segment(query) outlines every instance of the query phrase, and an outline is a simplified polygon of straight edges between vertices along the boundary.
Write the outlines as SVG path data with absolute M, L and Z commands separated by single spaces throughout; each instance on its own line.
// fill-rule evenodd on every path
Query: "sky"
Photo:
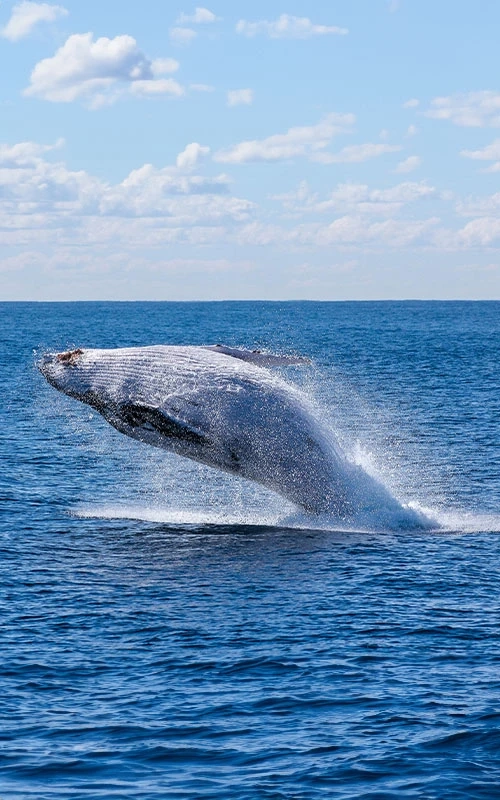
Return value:
M 500 3 L 496 0 L 279 0 L 219 0 L 198 6 L 180 1 L 61 0 L 61 4 L 3 0 L 0 6 L 0 300 L 147 300 L 300 299 L 325 300 L 430 299 L 500 299 L 500 48 Z

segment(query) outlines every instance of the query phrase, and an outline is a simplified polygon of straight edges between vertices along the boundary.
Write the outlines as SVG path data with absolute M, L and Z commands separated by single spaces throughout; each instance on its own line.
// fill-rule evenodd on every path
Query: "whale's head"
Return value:
M 37 364 L 40 371 L 51 385 L 60 391 L 92 406 L 101 411 L 104 405 L 113 399 L 104 391 L 103 387 L 99 387 L 96 380 L 98 369 L 96 354 L 100 351 L 88 351 L 78 348 L 72 350 L 56 353 L 46 353 Z
M 63 393 L 89 405 L 96 410 L 112 425 L 126 435 L 198 460 L 204 460 L 204 451 L 214 449 L 214 442 L 205 429 L 201 428 L 193 418 L 199 407 L 197 403 L 192 401 L 183 404 L 181 398 L 172 399 L 172 384 L 175 380 L 176 361 L 169 349 L 160 347 L 149 348 L 101 349 L 75 349 L 63 352 L 45 354 L 37 365 L 40 371 L 51 385 Z

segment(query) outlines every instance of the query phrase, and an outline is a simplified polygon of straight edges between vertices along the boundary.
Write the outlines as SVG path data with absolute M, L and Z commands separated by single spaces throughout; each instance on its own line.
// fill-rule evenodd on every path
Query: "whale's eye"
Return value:
M 78 348 L 78 349 L 57 354 L 57 359 L 62 362 L 66 364 L 74 364 L 76 360 L 79 356 L 83 354 L 83 350 Z

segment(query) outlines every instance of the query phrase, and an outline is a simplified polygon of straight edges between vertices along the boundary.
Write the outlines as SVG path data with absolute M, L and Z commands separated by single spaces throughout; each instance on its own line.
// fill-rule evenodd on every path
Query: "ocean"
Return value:
M 416 302 L 0 303 L 0 455 L 1 461 L 0 570 L 0 800 L 210 798 L 289 800 L 419 798 L 446 800 L 500 797 L 500 302 Z M 301 387 L 350 458 L 385 484 L 393 495 L 437 521 L 432 531 L 358 529 L 298 512 L 289 502 L 263 488 L 123 437 L 88 407 L 53 390 L 34 366 L 46 350 L 160 344 L 223 344 L 309 356 L 312 365 L 281 368 L 282 377 Z

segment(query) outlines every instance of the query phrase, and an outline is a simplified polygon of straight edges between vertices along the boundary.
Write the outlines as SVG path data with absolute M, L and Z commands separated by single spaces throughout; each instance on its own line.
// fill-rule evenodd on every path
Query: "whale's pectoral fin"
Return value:
M 213 351 L 264 367 L 273 366 L 282 366 L 294 364 L 311 364 L 311 359 L 301 356 L 266 353 L 259 350 L 248 350 L 235 348 L 219 344 L 206 347 L 205 349 Z
M 119 411 L 121 419 L 130 427 L 156 431 L 163 436 L 200 445 L 205 444 L 210 444 L 210 440 L 202 433 L 178 418 L 166 414 L 156 408 L 142 404 L 130 403 L 120 405 Z

